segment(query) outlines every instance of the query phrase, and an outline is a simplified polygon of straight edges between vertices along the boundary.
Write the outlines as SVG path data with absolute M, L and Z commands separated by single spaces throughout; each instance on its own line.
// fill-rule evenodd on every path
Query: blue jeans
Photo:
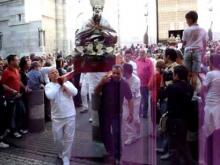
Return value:
M 140 110 L 140 114 L 142 114 L 144 118 L 146 118 L 148 113 L 148 98 L 149 92 L 148 87 L 142 87 L 140 88 L 141 96 Z
M 184 55 L 184 63 L 188 70 L 192 72 L 196 72 L 197 73 L 201 71 L 201 65 L 202 55 L 202 51 L 198 49 L 193 49 L 195 50 L 185 50 Z
M 24 129 L 25 127 L 25 116 L 26 110 L 23 102 L 21 98 L 19 98 L 19 99 L 7 101 L 7 106 L 8 122 L 8 126 L 11 130 L 13 132 L 19 131 L 20 129 Z

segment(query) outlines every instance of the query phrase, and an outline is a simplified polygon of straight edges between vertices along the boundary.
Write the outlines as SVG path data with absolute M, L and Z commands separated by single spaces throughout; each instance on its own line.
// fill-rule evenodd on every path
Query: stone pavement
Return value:
M 0 165 L 62 165 L 61 160 L 58 160 L 55 146 L 54 146 L 51 129 L 51 123 L 47 123 L 45 131 L 41 133 L 30 133 L 26 135 L 21 139 L 7 139 L 11 146 L 9 149 L 0 149 Z M 76 128 L 76 132 L 74 144 L 71 161 L 72 165 L 105 165 L 103 158 L 105 151 L 104 147 L 102 143 L 96 143 L 92 141 L 91 133 L 92 127 L 88 120 L 89 118 L 88 113 L 81 114 L 77 113 Z M 149 123 L 146 119 L 141 121 L 142 129 L 142 138 L 135 143 L 129 146 L 123 147 L 122 158 L 124 162 L 124 165 L 154 164 L 152 158 L 152 154 L 153 152 L 151 144 L 152 144 L 153 138 L 149 138 L 149 133 L 148 129 Z M 79 112 L 79 108 L 77 111 Z

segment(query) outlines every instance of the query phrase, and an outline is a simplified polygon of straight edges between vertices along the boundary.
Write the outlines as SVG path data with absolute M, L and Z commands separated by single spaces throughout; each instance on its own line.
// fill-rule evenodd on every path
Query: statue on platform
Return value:
M 102 13 L 104 8 L 104 0 L 90 0 L 91 5 L 93 9 L 93 14 L 92 18 L 88 20 L 89 21 L 85 23 L 82 28 L 77 30 L 76 33 L 76 42 L 75 40 L 76 46 L 76 54 L 81 56 L 88 55 L 103 56 L 111 54 L 113 55 L 114 53 L 114 49 L 115 45 L 117 42 L 117 36 L 116 32 L 110 25 L 107 20 L 102 17 Z

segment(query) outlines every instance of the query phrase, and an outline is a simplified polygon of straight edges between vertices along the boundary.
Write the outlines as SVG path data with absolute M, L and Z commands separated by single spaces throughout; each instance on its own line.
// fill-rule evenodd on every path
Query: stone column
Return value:
M 39 132 L 44 131 L 45 125 L 45 120 L 44 103 L 44 90 L 34 90 L 36 91 L 32 91 L 28 96 L 28 124 L 30 132 Z
M 64 11 L 63 6 L 63 0 L 55 0 L 55 4 L 56 18 L 56 42 L 57 50 L 60 51 L 60 49 L 63 53 L 63 48 L 64 48 L 63 44 L 64 32 L 64 20 L 63 9 Z

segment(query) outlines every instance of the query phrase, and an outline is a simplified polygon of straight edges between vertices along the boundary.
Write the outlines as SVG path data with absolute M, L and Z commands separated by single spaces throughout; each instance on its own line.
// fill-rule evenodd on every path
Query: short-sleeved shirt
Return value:
M 220 71 L 216 70 L 212 71 L 211 71 L 207 73 L 205 80 L 203 84 L 205 86 L 208 88 L 208 92 L 206 98 L 206 105 L 219 105 L 220 99 Z
M 122 107 L 124 98 L 127 100 L 131 100 L 132 98 L 132 92 L 128 84 L 125 80 L 121 79 L 120 81 L 114 81 L 112 80 L 103 86 L 102 90 L 101 105 L 101 110 L 105 111 L 106 112 L 111 116 L 109 117 L 116 117 L 122 113 Z
M 193 49 L 197 49 L 197 48 L 202 50 L 206 49 L 204 48 L 204 44 L 207 40 L 207 34 L 205 30 L 197 25 L 193 25 L 185 29 L 183 33 L 183 37 L 182 40 L 186 42 L 185 49 L 186 50 Z
M 13 89 L 19 92 L 20 92 L 21 87 L 21 83 L 19 71 L 20 70 L 16 69 L 6 68 L 3 73 L 2 76 L 2 81 L 1 79 L 2 84 L 4 84 Z M 10 92 L 5 90 L 4 94 L 6 95 L 4 96 L 10 96 L 13 94 Z
M 33 90 L 39 90 L 41 88 L 41 84 L 43 84 L 44 80 L 43 81 L 43 77 L 40 71 L 35 70 L 31 70 L 30 73 L 29 71 L 27 75 L 28 79 L 28 83 L 27 83 L 29 88 Z

